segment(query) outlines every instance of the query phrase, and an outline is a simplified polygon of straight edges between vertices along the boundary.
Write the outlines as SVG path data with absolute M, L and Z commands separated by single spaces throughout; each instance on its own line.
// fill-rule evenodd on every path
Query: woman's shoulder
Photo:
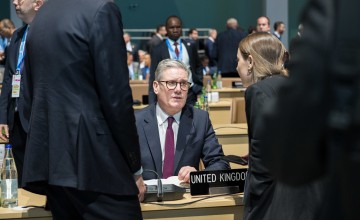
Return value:
M 287 81 L 287 77 L 282 75 L 274 75 L 267 77 L 264 79 L 259 81 L 251 86 L 253 90 L 261 90 L 266 93 L 278 93 L 279 90 L 283 84 Z

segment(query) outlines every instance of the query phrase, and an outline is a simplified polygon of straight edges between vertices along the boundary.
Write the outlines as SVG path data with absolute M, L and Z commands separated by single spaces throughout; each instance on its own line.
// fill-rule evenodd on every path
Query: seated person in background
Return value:
M 150 105 L 144 109 L 136 112 L 136 124 L 139 137 L 142 165 L 144 170 L 149 169 L 157 172 L 160 178 L 167 178 L 171 176 L 177 175 L 179 179 L 184 182 L 189 182 L 190 174 L 191 171 L 197 171 L 201 159 L 205 167 L 205 170 L 222 170 L 230 168 L 228 163 L 220 158 L 224 155 L 222 148 L 217 139 L 207 112 L 186 104 L 188 90 L 190 86 L 188 81 L 189 69 L 185 64 L 178 60 L 165 59 L 159 63 L 155 73 L 155 79 L 153 83 L 153 88 L 157 98 L 157 102 Z M 143 171 L 143 179 L 157 179 L 156 175 L 150 172 Z
M 144 65 L 141 69 L 142 76 L 144 80 L 148 80 L 150 76 L 150 72 L 151 58 L 150 54 L 146 53 L 145 52 L 144 59 Z
M 201 65 L 203 75 L 205 76 L 206 75 L 210 75 L 209 59 L 206 55 L 202 55 L 204 56 L 200 56 L 200 60 L 202 67 Z
M 144 57 L 146 53 L 146 51 L 142 50 L 138 50 L 139 66 L 140 64 L 139 68 L 141 69 L 144 68 L 145 64 Z
M 138 79 L 139 68 L 139 64 L 138 62 L 134 62 L 133 60 L 133 58 L 134 60 L 133 55 L 131 51 L 127 51 L 127 62 L 129 73 L 129 79 L 134 80 Z

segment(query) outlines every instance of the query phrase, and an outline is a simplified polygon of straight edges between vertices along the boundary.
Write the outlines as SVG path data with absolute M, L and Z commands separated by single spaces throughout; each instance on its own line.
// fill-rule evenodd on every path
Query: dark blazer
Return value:
M 0 100 L 0 123 L 8 125 L 10 130 L 12 130 L 14 123 L 14 116 L 16 104 L 16 99 L 11 97 L 12 89 L 12 77 L 16 72 L 19 50 L 20 45 L 25 31 L 27 27 L 27 24 L 15 31 L 13 35 L 10 43 L 7 49 L 7 54 L 8 58 L 6 63 L 4 75 L 4 79 L 2 85 Z M 21 123 L 24 131 L 27 131 L 29 122 L 30 114 L 30 104 L 26 102 L 28 94 L 25 94 L 24 86 L 24 81 L 26 78 L 22 77 L 20 93 L 20 97 L 18 99 L 18 110 Z M 25 68 L 22 68 L 22 76 L 26 75 Z
M 148 40 L 146 47 L 147 45 L 147 51 L 151 54 L 154 48 L 162 42 L 162 40 L 163 39 L 159 38 L 155 33 L 149 41 Z
M 189 105 L 185 105 L 181 115 L 176 147 L 174 170 L 174 175 L 177 175 L 182 166 L 191 166 L 198 169 L 201 158 L 205 166 L 206 170 L 221 170 L 230 168 L 228 163 L 220 158 L 223 156 L 222 146 L 219 144 L 217 139 L 207 112 L 194 108 Z M 136 124 L 139 136 L 141 151 L 142 165 L 143 169 L 150 169 L 156 171 L 162 178 L 162 154 L 159 135 L 157 118 L 156 117 L 156 104 L 152 104 L 146 108 L 136 112 Z M 144 172 L 143 175 L 144 179 L 152 179 L 156 178 L 155 174 L 148 172 Z
M 137 195 L 138 191 L 132 174 L 141 168 L 140 150 L 136 131 L 128 69 L 126 61 L 126 50 L 123 38 L 123 28 L 120 11 L 113 1 L 103 0 L 63 0 L 61 1 L 50 1 L 44 4 L 34 20 L 28 33 L 26 66 L 29 70 L 31 81 L 28 86 L 31 90 L 32 108 L 24 168 L 23 183 L 27 184 L 41 181 L 54 185 L 117 195 Z
M 289 67 L 291 73 L 288 81 L 282 86 L 278 99 L 269 109 L 264 122 L 272 132 L 265 139 L 268 149 L 268 162 L 277 178 L 295 188 L 302 185 L 321 181 L 325 177 L 330 180 L 321 187 L 325 194 L 320 198 L 318 206 L 311 206 L 313 212 L 317 212 L 316 220 L 331 219 L 337 219 L 356 220 L 360 219 L 359 201 L 360 191 L 356 186 L 360 186 L 360 177 L 358 173 L 360 166 L 360 113 L 360 68 L 359 64 L 360 50 L 360 29 L 347 31 L 348 25 L 352 23 L 354 18 L 359 18 L 360 1 L 313 0 L 308 2 L 302 15 L 301 23 L 305 27 L 300 39 L 293 46 Z M 312 195 L 307 201 L 313 202 L 316 198 Z M 290 218 L 280 218 L 276 216 L 272 219 L 292 219 Z
M 212 54 L 214 53 L 213 50 L 214 50 L 214 46 L 215 42 L 211 41 L 208 37 L 205 41 L 205 54 L 209 59 L 209 65 L 210 67 L 218 65 L 217 64 L 217 63 Z
M 263 121 L 261 117 L 265 105 L 270 102 L 278 96 L 278 91 L 280 86 L 286 79 L 285 77 L 278 75 L 273 75 L 275 76 L 268 77 L 248 87 L 245 93 L 246 110 L 246 114 L 248 126 L 249 146 L 249 165 L 244 193 L 244 201 L 245 205 L 244 212 L 244 219 L 251 220 L 265 219 L 270 209 L 276 184 L 271 176 L 267 167 L 263 161 L 263 153 L 265 147 L 262 142 L 264 137 L 263 130 Z
M 198 54 L 194 45 L 187 42 L 183 39 L 183 44 L 185 45 L 185 49 L 187 50 L 189 57 L 190 66 L 192 73 L 192 78 L 194 83 L 193 87 L 189 91 L 188 96 L 188 100 L 192 98 L 201 92 L 203 85 L 203 75 L 200 67 L 200 63 Z M 158 65 L 158 63 L 165 59 L 169 59 L 170 57 L 169 51 L 165 39 L 162 43 L 155 47 L 151 55 L 151 63 L 149 83 L 149 103 L 154 103 L 156 100 L 156 95 L 153 90 L 153 82 L 155 78 L 155 71 Z
M 237 72 L 236 69 L 237 64 L 236 60 L 238 47 L 241 40 L 245 37 L 246 37 L 246 34 L 237 30 L 233 29 L 227 29 L 227 30 L 223 32 L 218 35 L 215 41 L 213 53 L 213 58 L 217 60 L 218 69 L 223 73 L 232 73 Z

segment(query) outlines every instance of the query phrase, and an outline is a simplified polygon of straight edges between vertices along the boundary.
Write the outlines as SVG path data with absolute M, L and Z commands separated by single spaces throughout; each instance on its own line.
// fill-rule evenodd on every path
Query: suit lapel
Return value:
M 179 164 L 185 150 L 188 144 L 188 142 L 194 131 L 193 132 L 192 126 L 193 118 L 193 114 L 189 106 L 185 105 L 183 109 L 182 114 L 180 120 L 180 124 L 177 139 L 176 149 L 174 163 L 174 172 L 179 169 L 180 169 Z
M 192 45 L 188 42 L 184 40 L 182 41 L 185 46 L 186 49 L 188 54 L 190 63 L 191 63 L 192 59 L 193 61 L 192 52 L 192 47 L 189 45 Z
M 162 174 L 162 154 L 160 141 L 159 136 L 158 126 L 156 116 L 156 106 L 154 103 L 150 108 L 148 112 L 148 113 L 144 119 L 144 129 L 149 148 L 150 151 L 155 165 L 156 171 L 159 175 L 161 178 Z
M 161 54 L 164 60 L 165 59 L 169 59 L 170 57 L 169 51 L 165 40 L 164 42 L 163 40 L 162 45 Z

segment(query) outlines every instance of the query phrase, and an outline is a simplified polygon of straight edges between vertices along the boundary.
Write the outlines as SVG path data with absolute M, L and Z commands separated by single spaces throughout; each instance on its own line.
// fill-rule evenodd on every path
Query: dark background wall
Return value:
M 160 24 L 164 23 L 167 17 L 171 15 L 177 15 L 181 17 L 183 21 L 183 26 L 189 28 L 193 27 L 208 28 L 215 28 L 220 31 L 225 29 L 226 20 L 231 17 L 238 19 L 240 26 L 246 29 L 251 24 L 255 24 L 257 17 L 261 15 L 263 11 L 262 4 L 262 0 L 254 0 L 250 1 L 242 0 L 150 0 L 116 0 L 116 2 L 120 8 L 123 16 L 124 28 L 153 28 Z
M 184 27 L 216 28 L 219 31 L 224 30 L 226 21 L 229 17 L 234 17 L 239 20 L 239 25 L 247 31 L 248 25 L 255 25 L 257 17 L 264 14 L 264 0 L 176 0 L 115 0 L 122 13 L 123 17 L 124 28 L 128 29 L 137 28 L 154 28 L 159 24 L 163 24 L 168 15 L 178 15 L 183 19 Z M 299 15 L 308 0 L 289 0 L 288 5 L 288 9 L 289 23 L 287 27 L 290 39 L 296 35 L 299 22 Z M 10 8 L 11 0 L 0 0 L 0 19 L 6 18 L 10 18 Z
M 289 22 L 288 27 L 289 35 L 290 39 L 295 36 L 296 36 L 301 14 L 308 0 L 299 0 L 293 1 L 289 0 L 289 7 L 288 11 L 289 17 Z
M 0 20 L 5 18 L 9 18 L 10 16 L 10 12 L 9 7 L 10 9 L 10 3 L 12 3 L 12 1 L 6 0 L 0 0 Z

